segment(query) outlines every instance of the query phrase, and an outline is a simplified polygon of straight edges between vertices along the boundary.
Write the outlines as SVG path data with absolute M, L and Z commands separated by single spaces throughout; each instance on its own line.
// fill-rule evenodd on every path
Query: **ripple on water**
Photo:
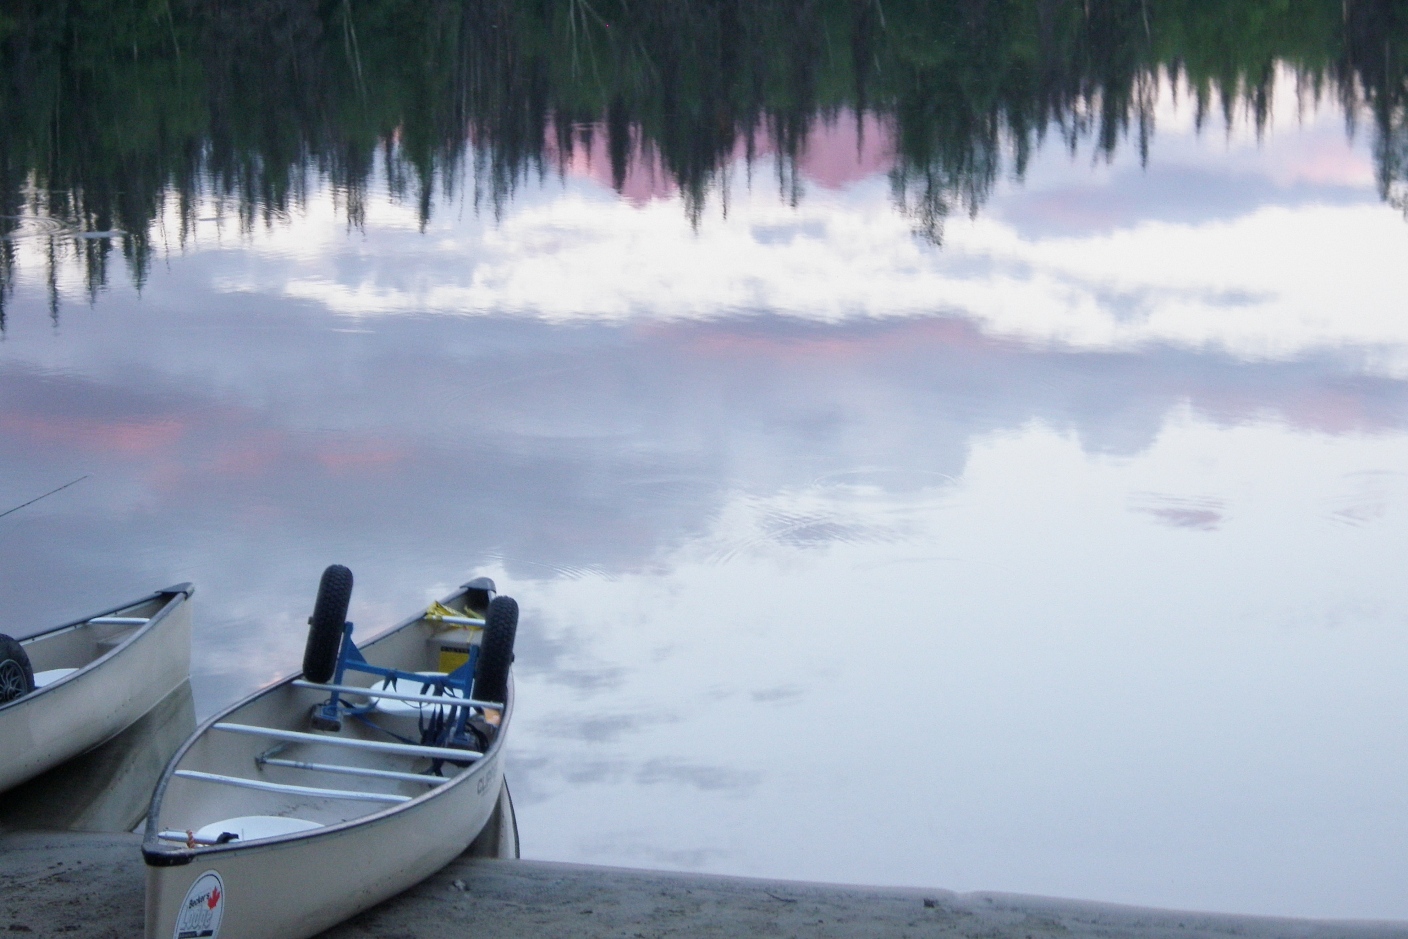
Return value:
M 24 216 L 0 216 L 0 220 L 19 223 L 14 229 L 0 237 L 4 240 L 15 241 L 26 239 L 61 238 L 73 238 L 87 240 L 97 240 L 123 237 L 127 232 L 120 230 L 86 231 L 79 225 L 49 216 L 22 215 Z

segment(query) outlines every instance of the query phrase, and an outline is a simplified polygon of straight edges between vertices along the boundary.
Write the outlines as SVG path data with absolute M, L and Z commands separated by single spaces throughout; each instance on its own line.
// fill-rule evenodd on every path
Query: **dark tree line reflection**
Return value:
M 351 223 L 359 224 L 374 173 L 428 221 L 440 199 L 471 193 L 476 206 L 498 212 L 526 179 L 548 175 L 602 134 L 618 190 L 635 160 L 663 167 L 695 219 L 737 153 L 752 157 L 763 137 L 779 158 L 780 187 L 796 198 L 796 161 L 815 122 L 862 114 L 882 117 L 895 134 L 894 197 L 924 236 L 937 240 L 950 212 L 977 212 L 1002 170 L 1020 173 L 1048 136 L 1070 147 L 1086 141 L 1107 155 L 1126 143 L 1147 152 L 1159 80 L 1187 82 L 1201 120 L 1229 121 L 1243 109 L 1260 125 L 1267 119 L 1277 65 L 1289 67 L 1312 94 L 1338 97 L 1351 115 L 1370 114 L 1382 197 L 1408 208 L 1407 12 L 1394 0 L 1246 0 L 1216 4 L 1186 0 L 256 0 L 5 0 L 0 12 L 0 317 L 15 275 L 15 239 L 36 214 L 50 226 L 50 254 L 80 257 L 91 293 L 105 285 L 115 245 L 140 286 L 149 267 L 160 220 L 178 219 L 165 238 L 182 242 L 210 204 L 243 227 L 276 222 L 322 178 L 335 188 Z

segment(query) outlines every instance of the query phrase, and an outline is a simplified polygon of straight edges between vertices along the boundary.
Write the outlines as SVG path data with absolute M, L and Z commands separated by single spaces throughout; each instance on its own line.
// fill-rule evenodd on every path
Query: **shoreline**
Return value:
M 494 858 L 492 846 L 478 844 L 427 881 L 321 934 L 319 939 L 444 939 L 472 934 L 477 939 L 531 936 L 561 939 L 704 937 L 768 935 L 852 939 L 910 936 L 967 937 L 989 939 L 1107 939 L 1114 936 L 1135 939 L 1284 939 L 1408 939 L 1408 922 L 1301 919 L 1185 912 L 1000 893 L 849 886 Z M 78 935 L 100 939 L 129 939 L 142 933 L 144 874 L 138 835 L 61 832 L 14 832 L 0 835 L 0 931 L 33 939 Z

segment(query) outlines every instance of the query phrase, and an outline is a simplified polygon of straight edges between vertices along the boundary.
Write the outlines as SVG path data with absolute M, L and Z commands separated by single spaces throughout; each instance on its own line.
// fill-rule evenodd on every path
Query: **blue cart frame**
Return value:
M 401 679 L 421 687 L 421 694 L 434 687 L 434 696 L 445 698 L 443 704 L 436 701 L 429 727 L 425 725 L 423 705 L 420 744 L 476 750 L 478 741 L 471 740 L 468 722 L 472 709 L 480 704 L 471 700 L 471 691 L 479 653 L 479 646 L 470 645 L 467 661 L 446 675 L 434 676 L 405 670 L 372 665 L 364 657 L 353 640 L 354 623 L 349 621 L 344 624 L 343 635 L 332 685 L 341 686 L 348 671 L 370 674 L 388 681 L 391 691 Z M 370 688 L 365 692 L 374 698 L 364 705 L 352 705 L 342 700 L 338 690 L 332 690 L 329 700 L 315 708 L 314 722 L 330 729 L 340 726 L 342 716 L 361 718 L 376 709 L 375 690 Z M 441 707 L 455 710 L 455 718 L 447 721 L 441 717 Z M 460 697 L 450 696 L 457 691 Z

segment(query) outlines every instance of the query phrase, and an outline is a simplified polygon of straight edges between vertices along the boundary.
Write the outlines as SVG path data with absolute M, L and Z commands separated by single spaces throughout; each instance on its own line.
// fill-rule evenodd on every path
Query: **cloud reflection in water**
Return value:
M 1394 474 L 1408 455 L 1408 385 L 1399 376 L 1408 338 L 1392 303 L 1402 270 L 1379 262 L 1405 236 L 1393 211 L 1328 194 L 1216 216 L 1089 227 L 1080 238 L 1010 227 L 999 192 L 988 221 L 950 226 L 946 251 L 914 243 L 873 178 L 791 209 L 761 197 L 691 234 L 677 206 L 619 206 L 589 180 L 524 198 L 499 227 L 474 219 L 419 233 L 397 207 L 368 208 L 367 232 L 350 234 L 318 197 L 305 217 L 223 248 L 198 241 L 135 295 L 119 288 L 51 328 L 39 285 L 20 283 L 0 361 L 0 495 L 11 505 L 86 471 L 92 481 L 0 522 L 0 604 L 10 622 L 40 626 L 154 582 L 197 581 L 196 706 L 201 713 L 295 667 L 318 570 L 335 560 L 358 571 L 353 617 L 366 636 L 475 572 L 492 575 L 524 604 L 512 773 L 530 856 L 840 880 L 1003 889 L 1253 912 L 1408 917 L 1393 859 L 1408 829 L 1397 782 L 1408 767 L 1403 683 L 1402 490 Z M 1339 267 L 1301 263 L 1338 237 Z M 1168 258 L 1228 256 L 1175 270 Z

